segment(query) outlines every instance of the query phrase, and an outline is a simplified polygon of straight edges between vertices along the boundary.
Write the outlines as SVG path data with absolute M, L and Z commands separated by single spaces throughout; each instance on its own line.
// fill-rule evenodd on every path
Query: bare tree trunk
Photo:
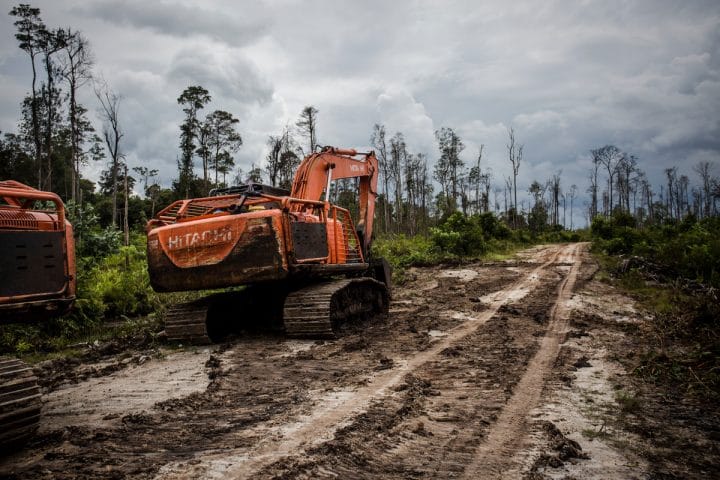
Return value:
M 509 159 L 512 165 L 513 175 L 512 180 L 514 205 L 515 213 L 513 219 L 513 224 L 514 228 L 518 228 L 517 220 L 518 216 L 517 197 L 517 178 L 523 153 L 523 145 L 516 146 L 514 130 L 512 127 L 508 130 L 509 142 L 506 146 L 508 151 Z
M 117 209 L 118 171 L 120 167 L 122 156 L 119 149 L 119 143 L 124 134 L 122 132 L 119 125 L 119 110 L 120 96 L 110 91 L 109 87 L 106 84 L 95 88 L 95 93 L 101 105 L 102 110 L 102 114 L 105 124 L 103 128 L 103 135 L 111 157 L 111 166 L 113 182 L 112 201 L 112 222 L 113 226 L 117 226 Z
M 129 206 L 128 197 L 129 199 L 128 180 L 128 175 L 127 164 L 124 167 L 124 219 L 123 223 L 124 235 L 124 244 L 126 247 L 129 246 L 129 219 L 128 221 Z M 129 269 L 130 264 L 129 259 L 129 254 L 126 250 L 125 255 L 125 259 L 126 269 Z

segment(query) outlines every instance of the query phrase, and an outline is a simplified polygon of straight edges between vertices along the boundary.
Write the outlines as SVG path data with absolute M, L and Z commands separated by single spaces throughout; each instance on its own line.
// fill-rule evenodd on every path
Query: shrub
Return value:
M 479 216 L 468 217 L 459 212 L 455 212 L 442 224 L 439 227 L 431 229 L 431 237 L 435 245 L 443 252 L 459 256 L 474 256 L 484 253 L 487 249 L 485 242 L 485 238 L 481 224 L 483 217 Z
M 597 216 L 592 220 L 591 229 L 592 237 L 596 237 L 601 239 L 608 240 L 613 237 L 613 230 L 612 226 L 611 221 L 601 216 Z
M 437 260 L 437 255 L 433 243 L 423 236 L 417 236 L 409 237 L 403 234 L 395 235 L 378 239 L 372 244 L 372 255 L 385 258 L 395 269 L 408 267 L 414 265 L 430 264 Z

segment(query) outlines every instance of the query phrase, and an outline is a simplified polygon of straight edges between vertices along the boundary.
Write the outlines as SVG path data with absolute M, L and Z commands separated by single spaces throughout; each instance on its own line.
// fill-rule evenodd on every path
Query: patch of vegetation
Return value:
M 605 440 L 611 439 L 612 437 L 611 433 L 607 429 L 607 428 L 604 422 L 600 427 L 596 430 L 589 428 L 581 430 L 581 433 L 584 437 L 590 440 L 598 439 Z
M 660 384 L 683 395 L 689 395 L 712 399 L 720 398 L 720 305 L 716 291 L 720 284 L 720 219 L 711 217 L 698 222 L 691 216 L 680 222 L 640 229 L 634 226 L 634 219 L 626 214 L 617 214 L 610 218 L 597 218 L 592 223 L 593 249 L 599 259 L 604 277 L 631 294 L 651 314 L 652 320 L 646 324 L 646 341 L 638 352 L 634 373 L 645 381 Z
M 633 392 L 629 392 L 624 390 L 618 390 L 615 395 L 615 400 L 622 414 L 632 413 L 638 411 L 641 406 L 641 401 L 637 394 Z
M 504 260 L 519 250 L 535 244 L 583 241 L 588 237 L 588 232 L 580 231 L 569 232 L 559 228 L 534 235 L 527 229 L 511 230 L 504 221 L 491 213 L 465 215 L 460 212 L 454 212 L 436 227 L 430 228 L 428 236 L 420 235 L 410 236 L 402 234 L 390 235 L 378 238 L 373 244 L 373 255 L 386 258 L 393 268 L 393 282 L 404 283 L 406 269 L 412 266 L 423 266 L 439 264 L 445 262 L 469 261 L 479 259 Z

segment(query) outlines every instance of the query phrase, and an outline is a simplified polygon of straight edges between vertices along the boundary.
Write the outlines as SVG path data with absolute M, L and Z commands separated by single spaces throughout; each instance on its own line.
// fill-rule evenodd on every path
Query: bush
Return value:
M 408 267 L 413 266 L 425 265 L 436 263 L 440 258 L 433 243 L 425 237 L 419 235 L 411 237 L 402 234 L 398 234 L 387 237 L 380 238 L 374 241 L 372 245 L 372 256 L 385 258 L 393 268 L 393 282 L 402 284 L 405 280 L 405 272 Z
M 432 242 L 423 236 L 417 236 L 409 237 L 403 234 L 395 235 L 378 239 L 372 244 L 372 252 L 373 256 L 385 258 L 391 265 L 395 269 L 401 269 L 416 265 L 425 265 L 433 263 L 439 258 Z
M 487 223 L 492 223 L 483 216 L 477 216 L 468 217 L 459 212 L 455 212 L 442 224 L 439 227 L 431 229 L 431 237 L 435 245 L 443 252 L 459 256 L 475 256 L 484 253 L 487 249 L 485 242 L 485 236 L 481 225 L 483 220 Z M 491 224 L 491 228 L 495 228 L 494 224 Z
M 604 251 L 612 255 L 633 255 L 643 257 L 654 264 L 663 266 L 669 276 L 680 277 L 705 283 L 716 287 L 720 286 L 720 218 L 710 218 L 697 221 L 691 214 L 682 221 L 677 221 L 659 226 L 652 226 L 641 230 L 634 227 L 634 219 L 616 211 L 611 218 L 596 217 L 592 223 L 593 247 L 595 251 Z
M 609 240 L 613 235 L 613 231 L 612 224 L 610 220 L 604 217 L 600 216 L 596 216 L 592 221 L 591 228 L 591 232 L 593 237 L 599 238 L 605 240 Z
M 157 296 L 150 285 L 147 269 L 146 252 L 144 244 L 145 236 L 135 236 L 133 244 L 126 247 L 121 247 L 118 252 L 106 257 L 91 269 L 87 275 L 83 277 L 79 290 L 78 309 L 78 316 L 90 320 L 95 320 L 101 317 L 115 318 L 122 316 L 135 316 L 149 313 L 159 306 L 159 301 Z

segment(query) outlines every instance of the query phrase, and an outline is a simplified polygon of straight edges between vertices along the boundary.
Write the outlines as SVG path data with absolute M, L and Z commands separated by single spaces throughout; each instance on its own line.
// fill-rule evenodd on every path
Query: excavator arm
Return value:
M 373 152 L 362 153 L 352 149 L 339 149 L 332 147 L 325 147 L 321 151 L 308 156 L 299 167 L 294 178 L 291 191 L 291 197 L 305 200 L 320 201 L 324 191 L 327 202 L 330 183 L 333 180 L 348 178 L 359 178 L 359 219 L 357 227 L 363 242 L 363 250 L 367 251 L 371 243 L 378 177 L 378 160 Z

